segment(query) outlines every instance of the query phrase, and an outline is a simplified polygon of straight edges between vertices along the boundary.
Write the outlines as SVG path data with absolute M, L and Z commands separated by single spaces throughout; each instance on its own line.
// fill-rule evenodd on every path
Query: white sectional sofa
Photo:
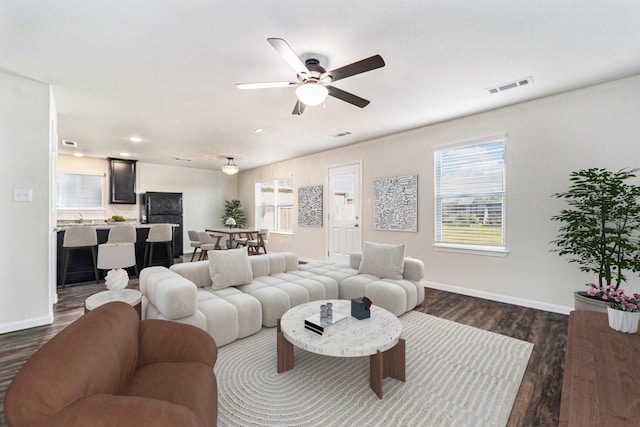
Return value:
M 277 320 L 291 307 L 311 301 L 329 299 L 348 299 L 367 296 L 376 304 L 399 316 L 424 301 L 423 263 L 416 259 L 402 258 L 402 276 L 396 280 L 361 272 L 361 254 L 352 254 L 349 266 L 320 262 L 299 265 L 296 253 L 272 253 L 248 257 L 245 247 L 237 250 L 219 251 L 210 251 L 208 261 L 204 261 L 175 264 L 169 269 L 162 267 L 148 267 L 140 272 L 140 289 L 143 295 L 142 304 L 142 318 L 171 320 L 194 325 L 209 332 L 220 346 L 258 332 L 262 326 L 271 327 L 276 326 Z

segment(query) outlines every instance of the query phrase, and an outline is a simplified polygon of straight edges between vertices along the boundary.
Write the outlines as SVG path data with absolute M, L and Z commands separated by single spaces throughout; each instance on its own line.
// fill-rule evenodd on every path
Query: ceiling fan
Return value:
M 330 83 L 355 75 L 383 67 L 385 63 L 380 55 L 376 55 L 333 70 L 328 71 L 320 65 L 319 59 L 311 58 L 302 61 L 284 39 L 278 38 L 268 38 L 267 40 L 296 72 L 298 81 L 292 82 L 239 83 L 235 86 L 240 89 L 251 89 L 274 88 L 293 86 L 298 86 L 296 89 L 297 101 L 292 114 L 299 115 L 303 113 L 307 105 L 319 105 L 325 101 L 327 94 L 358 107 L 363 108 L 368 105 L 370 101 L 330 85 Z

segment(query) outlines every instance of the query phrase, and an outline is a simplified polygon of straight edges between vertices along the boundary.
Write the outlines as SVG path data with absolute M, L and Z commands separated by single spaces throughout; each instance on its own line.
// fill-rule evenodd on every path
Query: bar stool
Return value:
M 207 232 L 198 232 L 198 237 L 201 244 L 201 251 L 200 260 L 207 259 L 208 257 L 207 250 L 221 250 L 220 241 L 223 236 L 221 235 L 212 235 Z
M 143 266 L 146 267 L 153 265 L 154 245 L 157 244 L 162 244 L 166 246 L 168 258 L 165 262 L 173 265 L 173 234 L 171 225 L 167 224 L 154 224 L 150 226 L 148 237 L 146 240 L 145 251 Z
M 65 232 L 63 240 L 63 267 L 62 271 L 61 284 L 63 288 L 66 286 L 66 279 L 68 274 L 78 273 L 88 271 L 83 270 L 68 272 L 68 266 L 71 252 L 74 251 L 91 249 L 93 269 L 97 284 L 99 281 L 99 275 L 97 267 L 97 233 L 95 228 L 90 226 L 74 226 L 68 228 Z
M 111 227 L 109 231 L 107 243 L 132 243 L 134 247 L 134 256 L 135 254 L 135 243 L 137 242 L 137 238 L 136 231 L 135 227 L 129 224 L 119 224 Z M 135 275 L 138 276 L 139 274 L 137 263 L 137 259 L 133 265 L 135 268 Z
M 199 240 L 198 232 L 194 230 L 188 230 L 188 233 L 190 241 L 190 246 L 194 248 L 194 251 L 191 258 L 191 261 L 193 261 L 195 256 L 197 252 L 201 247 L 201 243 Z

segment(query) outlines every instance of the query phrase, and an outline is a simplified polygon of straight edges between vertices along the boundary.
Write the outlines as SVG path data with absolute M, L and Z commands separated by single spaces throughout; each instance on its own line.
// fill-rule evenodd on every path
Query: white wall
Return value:
M 562 203 L 550 197 L 554 192 L 563 191 L 568 185 L 570 171 L 596 166 L 614 169 L 640 166 L 640 76 L 639 76 L 422 128 L 367 142 L 241 172 L 239 178 L 239 197 L 246 208 L 250 226 L 254 220 L 254 183 L 265 179 L 293 175 L 295 187 L 311 185 L 327 185 L 327 167 L 349 160 L 363 160 L 363 240 L 406 244 L 406 253 L 425 262 L 427 280 L 437 286 L 470 294 L 563 312 L 573 305 L 572 291 L 584 290 L 589 277 L 577 271 L 577 267 L 549 251 L 558 226 L 548 219 L 562 209 Z M 435 251 L 432 247 L 434 214 L 433 191 L 433 147 L 502 133 L 506 133 L 507 191 L 507 212 L 506 233 L 508 256 L 504 258 Z M 375 178 L 418 173 L 419 205 L 418 233 L 374 231 L 373 226 L 373 182 Z M 291 250 L 306 258 L 324 259 L 326 252 L 326 229 L 301 228 L 294 228 L 294 236 L 269 236 L 270 250 Z M 628 291 L 640 290 L 640 277 L 630 277 Z
M 166 166 L 147 163 L 138 163 L 138 186 L 139 192 L 153 191 L 170 192 L 183 192 L 183 232 L 184 251 L 189 254 L 190 248 L 189 243 L 188 230 L 193 229 L 202 231 L 207 228 L 223 227 L 222 218 L 224 211 L 224 201 L 232 199 L 237 197 L 237 176 L 229 176 L 222 173 L 218 168 L 211 170 Z
M 0 333 L 49 323 L 53 320 L 49 267 L 49 243 L 53 225 L 50 219 L 49 188 L 50 182 L 50 142 L 53 138 L 49 130 L 53 128 L 50 118 L 51 98 L 49 86 L 35 81 L 0 73 L 0 219 L 3 229 L 0 247 Z M 33 202 L 13 202 L 13 189 L 32 189 Z
M 175 192 L 183 193 L 183 232 L 184 251 L 189 253 L 190 249 L 187 231 L 191 229 L 201 230 L 223 226 L 221 218 L 224 212 L 224 201 L 235 198 L 237 193 L 237 177 L 224 175 L 218 168 L 210 170 L 161 165 L 138 162 L 136 168 L 136 193 L 143 193 L 148 191 Z M 58 211 L 58 219 L 79 219 L 79 213 L 86 220 L 102 221 L 113 215 L 122 215 L 126 218 L 139 220 L 139 205 L 108 204 L 108 161 L 104 159 L 86 157 L 78 158 L 68 155 L 59 155 L 57 167 L 58 172 L 68 172 L 104 174 L 106 178 L 104 182 L 104 210 Z

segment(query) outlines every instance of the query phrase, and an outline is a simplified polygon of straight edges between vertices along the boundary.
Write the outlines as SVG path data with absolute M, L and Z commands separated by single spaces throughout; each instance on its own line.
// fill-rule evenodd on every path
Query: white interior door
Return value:
M 361 229 L 361 168 L 360 162 L 338 166 L 329 168 L 328 220 L 328 261 L 348 265 L 350 253 L 361 251 L 362 234 Z

